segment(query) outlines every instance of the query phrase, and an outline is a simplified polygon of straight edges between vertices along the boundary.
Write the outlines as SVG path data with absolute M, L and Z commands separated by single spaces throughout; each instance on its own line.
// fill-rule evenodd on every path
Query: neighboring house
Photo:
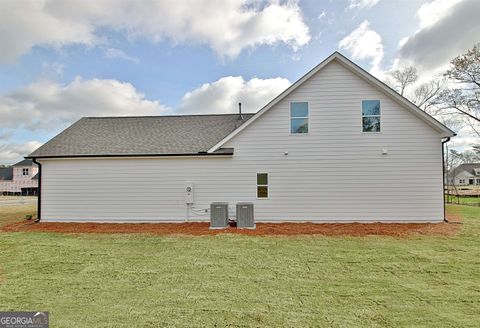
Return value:
M 255 206 L 255 220 L 264 222 L 301 221 L 326 222 L 441 222 L 444 218 L 442 153 L 443 145 L 454 133 L 371 75 L 338 53 L 334 53 L 255 114 L 201 115 L 175 116 L 83 118 L 29 155 L 41 164 L 40 217 L 45 221 L 86 222 L 176 222 L 209 219 L 209 205 L 213 202 L 228 202 L 232 213 L 237 202 L 253 202 Z M 191 195 L 186 192 L 187 186 L 192 189 Z
M 454 169 L 449 172 L 448 177 L 448 184 L 453 185 L 461 186 L 474 185 L 480 185 L 480 163 L 473 163 L 469 164 L 462 164 L 458 166 Z
M 33 163 L 31 159 L 27 159 L 19 162 L 12 166 L 0 168 L 0 194 L 17 195 L 36 195 L 38 188 L 38 166 Z

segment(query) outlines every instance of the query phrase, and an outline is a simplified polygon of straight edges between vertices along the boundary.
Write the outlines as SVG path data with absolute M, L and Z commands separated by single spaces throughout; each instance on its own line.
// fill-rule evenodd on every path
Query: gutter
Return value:
M 442 195 L 443 199 L 444 217 L 444 222 L 449 222 L 446 216 L 446 210 L 445 191 L 445 185 L 446 173 L 445 158 L 444 149 L 445 144 L 449 142 L 451 138 L 452 137 L 448 137 L 444 140 L 442 140 L 442 188 L 443 186 Z
M 37 218 L 35 221 L 35 222 L 39 222 L 41 218 L 41 192 L 42 172 L 42 164 L 39 162 L 38 162 L 36 158 L 32 158 L 33 163 L 37 164 L 39 168 L 38 177 L 38 186 L 37 205 Z M 27 157 L 24 158 L 28 159 Z
M 226 148 L 222 151 L 218 151 L 213 153 L 202 152 L 192 153 L 165 154 L 92 154 L 70 155 L 58 155 L 36 156 L 29 156 L 24 159 L 32 159 L 36 163 L 35 159 L 50 159 L 73 158 L 104 158 L 108 157 L 112 158 L 123 157 L 193 157 L 203 157 L 226 156 L 230 156 L 234 154 L 233 148 Z

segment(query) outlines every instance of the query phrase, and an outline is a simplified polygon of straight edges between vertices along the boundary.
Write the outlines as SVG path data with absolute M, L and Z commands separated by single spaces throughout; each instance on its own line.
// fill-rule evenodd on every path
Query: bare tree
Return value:
M 475 134 L 480 137 L 480 43 L 473 46 L 473 48 L 464 54 L 452 59 L 449 70 L 444 73 L 442 77 L 436 77 L 431 81 L 415 87 L 415 83 L 418 77 L 415 67 L 409 67 L 393 71 L 389 75 L 391 76 L 385 82 L 400 94 L 408 99 L 413 103 L 426 112 L 434 116 L 448 126 L 456 125 L 460 128 L 466 126 Z M 408 88 L 416 87 L 409 92 Z
M 480 93 L 472 96 L 466 95 L 464 93 L 465 90 L 459 89 L 447 89 L 442 95 L 442 102 L 444 106 L 443 109 L 454 109 L 459 113 L 475 121 L 480 122 L 479 109 L 480 111 Z
M 411 85 L 417 81 L 418 77 L 416 68 L 412 66 L 392 71 L 390 74 L 394 81 L 393 80 L 392 86 L 399 94 L 403 96 L 407 87 Z
M 473 145 L 472 147 L 472 151 L 475 152 L 479 159 L 480 157 L 480 146 L 478 143 L 477 145 Z
M 385 83 L 395 90 L 401 95 L 405 97 L 420 108 L 432 115 L 438 114 L 436 108 L 439 104 L 441 100 L 439 96 L 445 88 L 445 77 L 436 78 L 430 82 L 419 85 L 411 92 L 407 92 L 409 88 L 414 86 L 418 78 L 416 67 L 411 66 L 401 69 L 395 70 L 389 73 L 390 77 L 386 79 Z
M 451 191 L 453 191 L 453 196 L 455 196 L 457 204 L 460 204 L 460 197 L 455 181 L 455 176 L 458 174 L 457 169 L 459 165 L 463 163 L 463 160 L 460 152 L 453 150 L 448 151 L 448 147 L 447 149 L 446 158 L 448 171 L 447 176 L 447 192 L 448 202 L 452 202 L 450 198 L 452 196 Z
M 409 97 L 412 102 L 418 106 L 418 107 L 432 115 L 438 114 L 439 110 L 438 105 L 440 105 L 442 101 L 441 95 L 445 87 L 445 78 L 439 78 L 423 84 L 416 88 L 411 96 Z
M 476 44 L 473 48 L 466 53 L 453 59 L 450 64 L 450 69 L 444 74 L 457 86 L 447 90 L 442 95 L 444 107 L 455 110 L 459 114 L 465 116 L 472 127 L 480 122 L 480 44 Z M 478 126 L 475 130 L 479 136 Z
M 455 58 L 451 61 L 451 66 L 449 70 L 444 74 L 454 80 L 460 83 L 463 83 L 468 85 L 473 84 L 476 88 L 480 88 L 480 43 L 475 45 L 465 54 L 459 56 Z
M 477 161 L 480 161 L 480 156 L 476 151 L 474 147 L 474 150 L 465 150 L 461 152 L 457 150 L 451 149 L 449 153 L 450 155 L 451 162 L 450 164 L 454 166 L 457 166 L 464 163 L 473 163 Z M 453 167 L 449 166 L 450 170 Z

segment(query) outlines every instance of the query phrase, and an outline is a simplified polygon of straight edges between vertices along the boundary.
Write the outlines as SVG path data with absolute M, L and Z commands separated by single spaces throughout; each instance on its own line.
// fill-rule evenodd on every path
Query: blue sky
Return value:
M 480 39 L 475 33 L 462 33 L 479 30 L 480 23 L 464 14 L 477 6 L 478 0 L 414 0 L 274 1 L 228 0 L 220 3 L 206 0 L 192 1 L 122 1 L 100 0 L 91 3 L 78 0 L 8 1 L 0 3 L 0 43 L 4 45 L 0 60 L 0 163 L 12 163 L 25 155 L 82 116 L 147 115 L 223 112 L 235 111 L 237 102 L 242 100 L 246 111 L 255 111 L 334 51 L 338 50 L 381 79 L 393 68 L 413 63 L 425 80 L 442 70 L 451 58 L 463 52 Z M 458 142 L 459 146 L 472 141 L 468 133 Z

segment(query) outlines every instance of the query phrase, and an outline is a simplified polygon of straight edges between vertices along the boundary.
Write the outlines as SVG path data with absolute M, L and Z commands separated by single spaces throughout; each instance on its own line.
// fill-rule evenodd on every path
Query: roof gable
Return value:
M 465 176 L 471 176 L 471 177 L 475 176 L 480 177 L 480 163 L 463 163 L 465 164 L 461 164 L 451 171 L 452 172 L 457 176 L 461 175 L 465 171 L 468 175 Z
M 465 170 L 462 170 L 460 171 L 454 176 L 459 177 L 473 177 L 473 173 L 472 175 L 469 171 Z
M 451 137 L 455 135 L 453 131 L 422 110 L 382 82 L 338 52 L 335 52 L 311 70 L 261 109 L 252 118 L 239 128 L 234 131 L 207 151 L 214 152 L 231 139 L 242 131 L 286 97 L 314 75 L 320 71 L 331 62 L 335 60 L 350 71 L 358 76 L 368 83 L 387 95 L 412 113 L 417 117 L 425 122 L 437 131 L 438 131 L 441 137 Z

